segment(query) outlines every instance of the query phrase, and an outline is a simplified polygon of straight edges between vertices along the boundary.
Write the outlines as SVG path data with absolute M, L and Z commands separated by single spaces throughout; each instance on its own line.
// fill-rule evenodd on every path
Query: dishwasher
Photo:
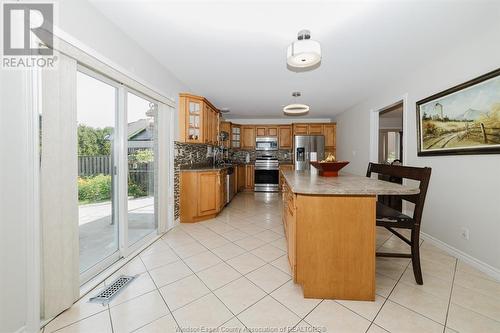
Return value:
M 235 171 L 233 166 L 232 166 L 227 169 L 227 176 L 226 187 L 227 185 L 226 192 L 226 203 L 228 203 L 231 201 L 235 194 Z

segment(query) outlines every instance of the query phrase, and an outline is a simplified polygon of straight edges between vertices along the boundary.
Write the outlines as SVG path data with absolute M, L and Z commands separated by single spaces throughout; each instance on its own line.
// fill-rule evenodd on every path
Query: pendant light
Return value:
M 283 109 L 283 112 L 288 115 L 301 115 L 305 114 L 309 112 L 310 108 L 308 105 L 304 104 L 296 103 L 286 105 Z M 293 91 L 292 96 L 296 98 L 301 96 L 301 92 L 294 92 Z
M 290 70 L 295 71 L 305 70 L 309 70 L 317 68 L 320 64 L 321 60 L 321 48 L 320 43 L 316 41 L 311 39 L 311 34 L 309 30 L 301 30 L 298 34 L 297 40 L 288 46 L 287 53 L 287 65 Z

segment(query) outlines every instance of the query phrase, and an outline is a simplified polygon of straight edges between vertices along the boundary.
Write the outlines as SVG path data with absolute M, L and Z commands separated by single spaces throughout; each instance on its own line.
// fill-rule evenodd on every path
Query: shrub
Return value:
M 146 196 L 148 194 L 147 193 L 143 187 L 142 188 L 139 184 L 132 182 L 134 181 L 129 180 L 128 185 L 128 195 L 134 197 L 134 198 Z
M 436 135 L 437 131 L 437 128 L 435 124 L 429 122 L 425 122 L 427 123 L 424 123 L 424 135 Z
M 111 199 L 111 192 L 112 188 L 111 183 L 111 176 L 109 175 L 99 174 L 99 175 L 88 177 L 78 177 L 78 195 L 79 201 L 89 203 L 107 200 Z

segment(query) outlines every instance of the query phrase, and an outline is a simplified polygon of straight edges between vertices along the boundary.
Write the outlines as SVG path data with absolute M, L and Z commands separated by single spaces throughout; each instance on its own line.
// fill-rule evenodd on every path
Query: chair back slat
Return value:
M 399 198 L 414 203 L 415 207 L 413 217 L 416 223 L 420 224 L 421 218 L 431 174 L 431 168 L 427 167 L 415 167 L 369 163 L 366 176 L 370 178 L 372 173 L 376 173 L 385 177 L 397 179 L 397 178 L 414 180 L 420 182 L 419 186 L 420 192 L 414 195 L 406 195 L 396 196 Z

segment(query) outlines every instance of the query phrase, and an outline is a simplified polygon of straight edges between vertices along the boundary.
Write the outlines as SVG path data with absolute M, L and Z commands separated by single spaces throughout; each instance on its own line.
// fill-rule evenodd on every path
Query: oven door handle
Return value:
M 255 170 L 268 170 L 270 171 L 279 170 L 279 167 L 261 167 L 257 166 L 256 165 Z

